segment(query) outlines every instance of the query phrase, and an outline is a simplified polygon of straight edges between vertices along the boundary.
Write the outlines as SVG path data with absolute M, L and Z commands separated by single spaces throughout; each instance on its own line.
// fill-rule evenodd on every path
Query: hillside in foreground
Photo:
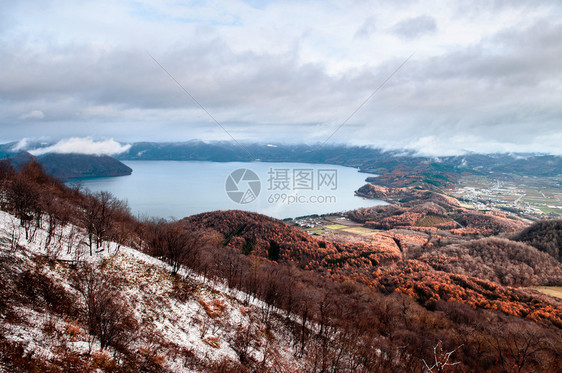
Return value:
M 265 305 L 255 298 L 199 276 L 186 269 L 174 276 L 168 264 L 128 247 L 107 242 L 93 257 L 88 255 L 88 247 L 79 237 L 84 233 L 74 227 L 67 227 L 56 244 L 45 247 L 46 231 L 37 229 L 31 242 L 22 238 L 25 234 L 14 216 L 0 211 L 0 273 L 2 278 L 0 312 L 0 371 L 35 371 L 64 372 L 126 371 L 169 372 L 192 371 L 235 371 L 241 368 L 240 361 L 264 371 L 273 366 L 284 371 L 302 371 L 305 362 L 294 361 L 295 348 L 287 342 L 285 334 L 290 332 L 285 315 L 273 310 L 264 317 Z

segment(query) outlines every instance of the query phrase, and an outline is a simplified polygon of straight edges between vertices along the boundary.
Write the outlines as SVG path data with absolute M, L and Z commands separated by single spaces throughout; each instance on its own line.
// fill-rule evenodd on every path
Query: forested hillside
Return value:
M 543 284 L 559 277 L 560 265 L 535 248 L 503 238 L 479 238 L 473 242 L 472 236 L 453 235 L 450 242 L 430 240 L 415 251 L 400 243 L 401 231 L 384 231 L 380 242 L 343 242 L 314 238 L 277 220 L 262 215 L 236 211 L 206 213 L 175 222 L 160 220 L 139 221 L 131 216 L 125 204 L 106 192 L 93 194 L 68 187 L 44 173 L 39 165 L 32 162 L 16 173 L 7 163 L 0 164 L 1 227 L 0 246 L 0 270 L 2 274 L 0 312 L 0 366 L 5 371 L 207 372 L 326 372 L 429 371 L 557 371 L 562 364 L 562 306 L 558 300 L 512 285 Z M 505 269 L 493 264 L 500 261 L 510 263 Z M 442 363 L 448 356 L 450 365 Z
M 102 177 L 109 177 L 131 175 L 132 169 L 116 159 L 106 155 L 70 154 L 48 153 L 36 157 L 27 152 L 23 151 L 15 154 L 10 157 L 6 157 L 6 161 L 10 162 L 16 169 L 24 166 L 31 160 L 37 161 L 48 174 L 62 180 L 67 180 L 71 178 Z M 4 158 L 0 153 L 0 159 Z
M 514 236 L 514 240 L 525 242 L 550 255 L 562 263 L 562 219 L 554 219 L 556 220 L 542 221 L 537 223 L 527 228 L 518 234 Z

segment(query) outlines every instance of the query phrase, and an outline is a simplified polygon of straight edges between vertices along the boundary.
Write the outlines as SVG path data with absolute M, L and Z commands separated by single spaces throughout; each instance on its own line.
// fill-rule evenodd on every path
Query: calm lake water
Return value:
M 227 163 L 186 161 L 128 161 L 123 162 L 133 169 L 132 175 L 119 177 L 81 179 L 82 186 L 94 192 L 104 190 L 109 191 L 119 198 L 127 201 L 134 215 L 179 218 L 203 212 L 217 210 L 237 209 L 257 212 L 281 219 L 291 217 L 344 211 L 386 203 L 382 201 L 368 200 L 354 196 L 354 191 L 365 184 L 365 179 L 368 175 L 351 168 L 339 166 L 295 163 L 275 163 L 255 162 L 249 163 L 231 162 Z

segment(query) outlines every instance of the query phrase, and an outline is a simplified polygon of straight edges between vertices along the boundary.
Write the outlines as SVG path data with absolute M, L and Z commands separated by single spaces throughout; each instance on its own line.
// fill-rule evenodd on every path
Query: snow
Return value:
M 217 361 L 224 357 L 237 361 L 238 356 L 230 344 L 238 328 L 254 327 L 259 331 L 267 328 L 260 320 L 260 313 L 264 303 L 242 292 L 228 288 L 226 283 L 211 281 L 182 267 L 178 274 L 179 278 L 194 285 L 193 293 L 184 302 L 173 296 L 175 278 L 171 274 L 171 267 L 164 262 L 132 248 L 119 245 L 113 242 L 104 244 L 104 249 L 90 257 L 84 230 L 68 225 L 64 227 L 56 243 L 45 249 L 47 234 L 43 229 L 38 229 L 30 240 L 26 240 L 23 228 L 19 226 L 19 220 L 4 211 L 0 211 L 0 255 L 16 255 L 22 262 L 22 267 L 34 268 L 36 258 L 45 256 L 62 262 L 53 266 L 43 266 L 45 274 L 59 283 L 70 293 L 78 294 L 69 282 L 69 274 L 72 269 L 64 263 L 83 260 L 95 263 L 105 260 L 107 270 L 124 277 L 122 295 L 133 310 L 133 314 L 140 326 L 141 338 L 133 342 L 138 349 L 153 344 L 155 338 L 167 347 L 158 352 L 166 358 L 165 366 L 173 372 L 188 372 L 181 357 L 173 353 L 172 349 L 190 351 L 197 357 Z M 43 310 L 23 306 L 16 309 L 21 321 L 12 323 L 0 319 L 3 334 L 11 341 L 24 343 L 26 350 L 48 359 L 53 357 L 53 336 L 46 333 L 48 322 L 57 330 L 57 343 L 62 343 L 67 350 L 84 354 L 99 349 L 99 344 L 95 343 L 81 325 L 79 333 L 71 338 L 65 330 L 70 321 Z M 273 330 L 276 351 L 285 361 L 295 364 L 293 348 L 285 342 L 285 336 Z M 256 348 L 249 351 L 258 362 L 262 359 L 268 344 L 265 333 L 259 333 Z M 208 342 L 215 339 L 219 341 L 220 347 L 213 347 Z M 72 242 L 70 236 L 75 232 L 79 237 Z M 213 310 L 214 314 L 208 314 L 204 306 Z M 222 312 L 220 305 L 226 306 Z M 54 251 L 53 246 L 61 248 Z

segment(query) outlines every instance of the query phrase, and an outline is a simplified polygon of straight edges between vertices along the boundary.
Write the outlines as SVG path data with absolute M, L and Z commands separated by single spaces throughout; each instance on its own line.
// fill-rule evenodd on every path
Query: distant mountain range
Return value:
M 214 142 L 190 141 L 171 143 L 139 142 L 131 144 L 130 150 L 115 157 L 121 160 L 190 160 L 223 162 L 230 161 L 297 162 L 335 164 L 360 168 L 364 172 L 381 174 L 392 171 L 398 167 L 417 168 L 431 166 L 433 170 L 450 171 L 454 170 L 480 172 L 501 172 L 521 174 L 532 176 L 554 176 L 562 174 L 562 157 L 530 153 L 522 154 L 470 154 L 459 156 L 433 157 L 422 157 L 406 151 L 385 151 L 368 147 L 337 145 L 320 146 L 299 144 L 293 145 L 252 143 L 239 145 L 231 142 Z
M 419 156 L 412 152 L 404 151 L 387 151 L 366 147 L 338 145 L 330 145 L 324 146 L 299 144 L 295 145 L 247 143 L 241 145 L 230 142 L 214 142 L 190 141 L 188 142 L 164 143 L 145 142 L 133 143 L 128 151 L 115 156 L 121 160 L 171 160 L 184 161 L 189 160 L 222 162 L 231 161 L 294 162 L 332 164 L 359 168 L 362 172 L 380 175 L 376 177 L 369 177 L 366 181 L 389 187 L 397 187 L 416 186 L 425 189 L 439 189 L 454 186 L 463 174 L 511 174 L 527 176 L 550 177 L 562 174 L 562 157 L 540 154 L 468 154 L 460 156 L 430 157 Z
M 249 143 L 239 144 L 231 142 L 206 142 L 194 140 L 185 142 L 142 142 L 132 143 L 128 151 L 112 156 L 90 156 L 71 154 L 51 154 L 38 157 L 41 163 L 50 171 L 63 178 L 91 176 L 117 176 L 131 174 L 131 169 L 118 161 L 137 160 L 212 161 L 216 162 L 247 161 L 313 163 L 334 164 L 359 168 L 362 172 L 378 174 L 380 178 L 368 180 L 382 185 L 396 187 L 416 185 L 427 188 L 447 186 L 454 182 L 464 173 L 482 174 L 499 173 L 533 176 L 556 176 L 562 174 L 562 157 L 542 154 L 468 154 L 460 156 L 430 157 L 420 156 L 408 151 L 386 151 L 363 146 L 328 145 L 324 146 L 299 144 L 290 145 L 280 144 Z M 25 149 L 17 149 L 16 142 L 0 145 L 0 158 L 15 157 L 19 151 L 41 148 L 53 144 L 35 143 L 28 143 Z

